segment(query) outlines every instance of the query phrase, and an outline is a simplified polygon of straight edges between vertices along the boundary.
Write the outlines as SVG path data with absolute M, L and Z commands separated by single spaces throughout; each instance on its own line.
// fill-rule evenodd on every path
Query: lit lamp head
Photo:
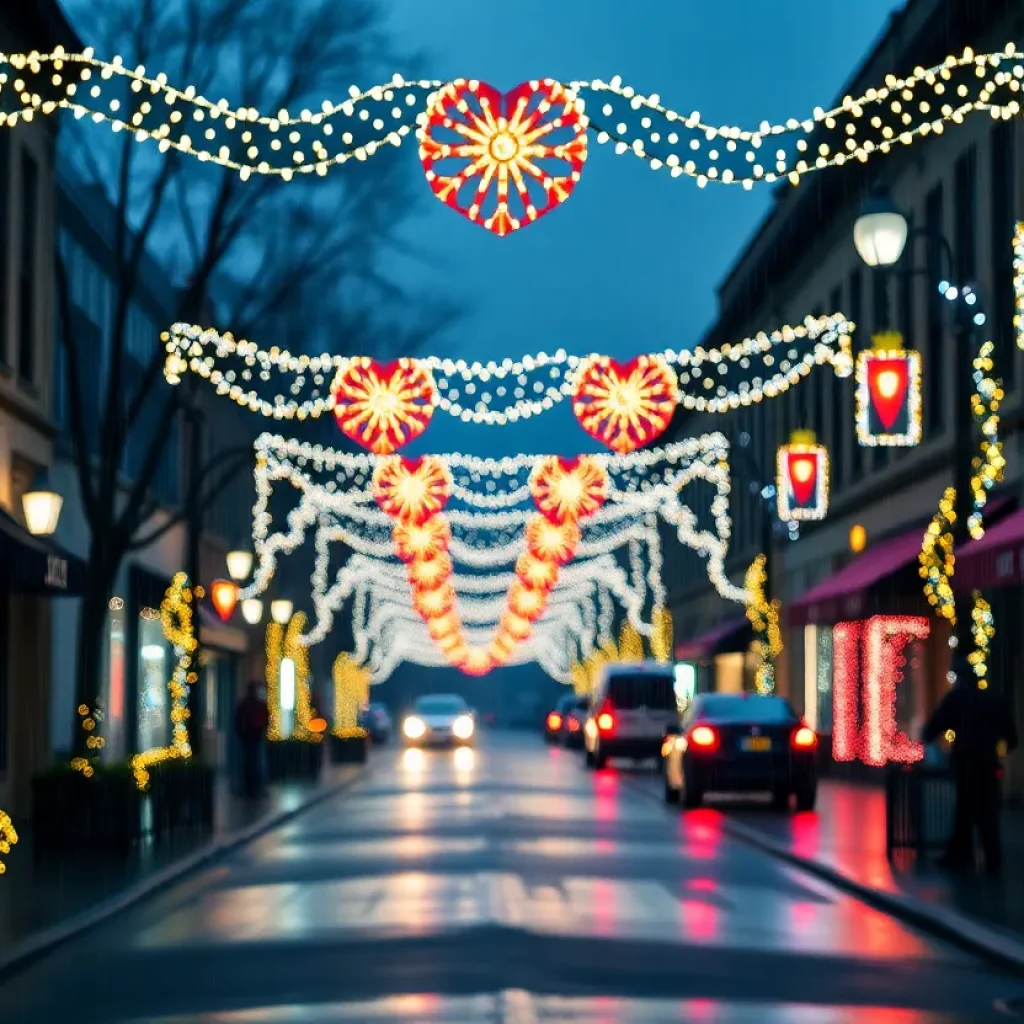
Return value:
M 292 616 L 293 604 L 290 600 L 284 599 L 278 599 L 271 602 L 270 608 L 273 621 L 281 625 L 286 625 Z
M 263 602 L 258 598 L 249 598 L 242 601 L 242 615 L 246 622 L 251 625 L 255 625 L 260 622 L 263 614 Z
M 900 260 L 907 242 L 909 230 L 907 219 L 894 203 L 884 186 L 877 186 L 863 208 L 855 223 L 854 230 L 854 241 L 857 251 L 864 263 L 873 268 L 892 266 Z
M 229 575 L 234 581 L 241 582 L 248 578 L 252 569 L 253 553 L 243 549 L 238 549 L 228 553 L 226 557 L 226 563 Z
M 213 581 L 210 588 L 210 598 L 220 618 L 226 622 L 231 617 L 237 602 L 239 589 L 237 584 L 229 580 L 218 579 Z
M 36 487 L 22 495 L 22 503 L 26 527 L 31 535 L 38 536 L 50 536 L 56 531 L 63 503 L 62 496 L 50 489 L 47 485 L 45 473 L 36 482 Z

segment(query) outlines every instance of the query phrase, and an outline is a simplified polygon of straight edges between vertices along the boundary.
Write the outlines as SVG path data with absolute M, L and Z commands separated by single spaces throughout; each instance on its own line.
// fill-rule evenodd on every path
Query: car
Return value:
M 473 742 L 476 732 L 475 714 L 462 697 L 454 694 L 432 694 L 419 698 L 410 714 L 403 720 L 402 731 L 406 744 L 412 746 L 460 746 L 469 745 Z
M 589 695 L 573 697 L 565 716 L 561 738 L 562 745 L 568 749 L 579 750 L 583 748 L 584 742 L 583 728 L 590 708 L 591 701 Z
M 770 695 L 713 693 L 697 695 L 687 708 L 681 720 L 667 730 L 662 753 L 665 801 L 673 805 L 682 801 L 687 808 L 699 807 L 708 793 L 769 793 L 777 809 L 786 809 L 794 796 L 798 810 L 813 811 L 817 790 L 817 735 L 781 696 Z
M 567 694 L 560 698 L 551 712 L 546 716 L 544 726 L 544 735 L 547 742 L 568 745 L 567 741 L 570 727 L 578 734 L 582 723 L 579 711 L 587 706 L 588 700 L 575 694 Z
M 393 731 L 392 719 L 386 705 L 379 703 L 371 703 L 366 709 L 362 716 L 362 724 L 373 743 L 383 745 L 389 742 Z
M 633 663 L 609 663 L 603 666 L 590 701 L 582 729 L 586 767 L 598 769 L 603 768 L 609 758 L 628 758 L 640 760 L 659 757 L 668 725 L 679 720 L 672 665 L 647 661 Z

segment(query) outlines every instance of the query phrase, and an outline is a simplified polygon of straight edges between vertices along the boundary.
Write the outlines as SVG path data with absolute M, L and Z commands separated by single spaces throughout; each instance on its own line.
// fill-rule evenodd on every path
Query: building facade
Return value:
M 56 432 L 49 383 L 53 365 L 53 273 L 56 190 L 56 118 L 40 118 L 13 131 L 0 128 L 0 807 L 14 814 L 24 812 L 30 797 L 31 775 L 49 760 L 49 642 L 52 616 L 67 603 L 65 596 L 81 586 L 80 564 L 73 564 L 51 540 L 31 536 L 27 529 L 22 497 L 42 484 L 53 463 Z M 54 2 L 6 5 L 0 13 L 0 52 L 15 52 L 63 45 L 73 49 L 81 45 Z M 11 90 L 0 91 L 0 110 Z
M 771 531 L 771 590 L 783 603 L 785 650 L 779 664 L 778 689 L 825 734 L 864 726 L 857 695 L 850 697 L 844 672 L 855 671 L 866 693 L 880 673 L 867 659 L 865 637 L 901 616 L 916 635 L 906 648 L 896 691 L 897 733 L 913 738 L 946 686 L 948 631 L 925 602 L 917 559 L 925 529 L 952 477 L 956 443 L 953 376 L 957 366 L 949 306 L 937 289 L 942 277 L 979 286 L 1005 394 L 1001 425 L 1007 463 L 1006 482 L 989 503 L 992 524 L 1014 513 L 1020 491 L 1021 356 L 1014 333 L 1013 240 L 1015 221 L 1024 219 L 1024 137 L 1018 122 L 975 115 L 941 136 L 919 141 L 863 166 L 854 163 L 804 178 L 799 188 L 779 187 L 771 210 L 719 289 L 719 317 L 702 344 L 720 344 L 825 313 L 841 312 L 857 324 L 855 349 L 871 346 L 871 335 L 895 329 L 923 358 L 923 441 L 914 448 L 861 448 L 855 430 L 854 383 L 820 367 L 783 396 L 719 417 L 691 415 L 674 426 L 679 435 L 723 429 L 734 445 L 733 530 L 729 566 L 731 579 L 741 585 L 746 568 L 766 543 L 765 515 L 774 507 L 761 494 L 774 483 L 776 451 L 795 429 L 809 428 L 827 445 L 831 460 L 831 496 L 827 518 L 793 533 Z M 934 65 L 969 46 L 982 54 L 1024 37 L 1024 10 L 1008 0 L 909 0 L 842 91 L 856 96 L 892 75 Z M 699 561 L 684 552 L 665 562 L 680 655 L 701 665 L 706 687 L 751 688 L 754 664 L 747 651 L 751 637 L 738 607 L 716 598 Z M 892 272 L 870 270 L 854 247 L 853 226 L 864 201 L 880 177 L 912 225 L 947 237 L 956 266 L 944 270 L 938 249 L 926 239 L 912 244 Z M 1022 624 L 1019 585 L 984 585 L 997 617 L 992 679 L 1013 698 L 1012 638 Z M 1013 787 L 1024 790 L 1024 772 L 1011 765 Z M 864 551 L 850 550 L 853 527 L 858 537 L 867 536 Z M 877 762 L 877 753 L 862 757 L 859 745 L 854 759 Z M 1014 713 L 1022 716 L 1023 694 Z

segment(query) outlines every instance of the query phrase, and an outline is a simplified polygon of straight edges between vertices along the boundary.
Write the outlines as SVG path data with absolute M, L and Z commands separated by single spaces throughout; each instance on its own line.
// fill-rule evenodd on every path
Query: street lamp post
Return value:
M 927 239 L 938 248 L 948 267 L 949 276 L 941 282 L 930 281 L 954 307 L 953 335 L 954 339 L 954 363 L 952 377 L 952 397 L 954 405 L 954 452 L 953 485 L 957 502 L 953 536 L 954 550 L 969 539 L 968 520 L 972 500 L 971 485 L 974 444 L 974 422 L 970 396 L 977 346 L 975 327 L 984 324 L 985 316 L 981 312 L 971 315 L 971 296 L 977 303 L 977 290 L 965 282 L 956 283 L 957 265 L 953 249 L 945 235 L 930 227 L 910 228 L 906 217 L 893 202 L 882 185 L 875 190 L 855 223 L 854 240 L 858 253 L 866 265 L 887 274 L 901 261 L 907 245 L 921 239 Z M 908 267 L 901 272 L 910 275 L 922 275 L 931 280 L 932 266 L 922 268 Z M 958 610 L 957 622 L 964 621 Z

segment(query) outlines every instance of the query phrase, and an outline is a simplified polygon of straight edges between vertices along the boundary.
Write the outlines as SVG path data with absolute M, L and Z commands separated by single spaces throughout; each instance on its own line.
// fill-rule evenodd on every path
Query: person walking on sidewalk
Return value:
M 934 743 L 939 737 L 951 732 L 953 736 L 951 756 L 955 785 L 954 821 L 945 856 L 938 862 L 945 867 L 962 870 L 970 865 L 974 855 L 974 828 L 978 828 L 987 872 L 998 873 L 1002 865 L 1000 825 L 1001 795 L 1000 789 L 1001 757 L 1017 746 L 1018 738 L 1015 725 L 1006 702 L 989 688 L 981 689 L 976 685 L 976 675 L 966 656 L 958 652 L 954 655 L 952 668 L 956 675 L 956 683 L 946 694 L 925 727 L 923 737 L 925 744 Z
M 249 684 L 246 695 L 239 703 L 236 713 L 236 731 L 241 743 L 242 756 L 243 794 L 249 797 L 258 796 L 262 789 L 261 756 L 262 744 L 269 722 L 269 715 L 266 702 L 260 697 L 258 684 L 254 682 Z

